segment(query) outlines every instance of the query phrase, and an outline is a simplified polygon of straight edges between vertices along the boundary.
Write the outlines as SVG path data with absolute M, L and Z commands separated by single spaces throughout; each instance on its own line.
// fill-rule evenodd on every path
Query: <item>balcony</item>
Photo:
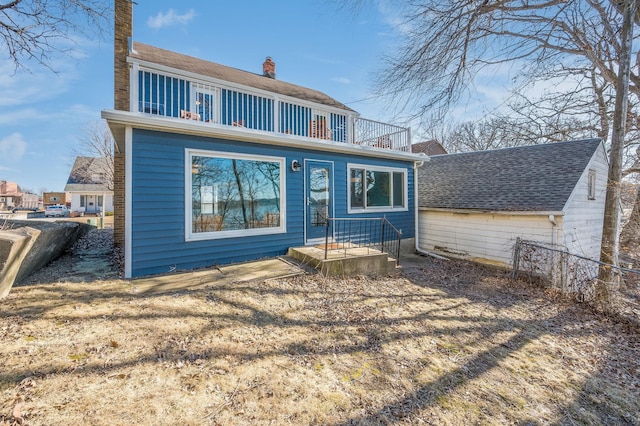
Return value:
M 410 129 L 358 117 L 356 113 L 257 90 L 234 85 L 197 79 L 143 67 L 136 64 L 133 73 L 131 110 L 150 115 L 209 123 L 213 126 L 226 126 L 273 134 L 350 144 L 382 149 L 410 152 Z

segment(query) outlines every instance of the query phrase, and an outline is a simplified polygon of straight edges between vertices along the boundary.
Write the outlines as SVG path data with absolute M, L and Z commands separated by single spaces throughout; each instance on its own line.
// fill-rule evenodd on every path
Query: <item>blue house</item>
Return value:
M 416 219 L 414 168 L 426 157 L 411 153 L 410 129 L 362 118 L 350 108 L 321 92 L 275 79 L 275 63 L 267 57 L 262 74 L 249 72 L 131 41 L 131 3 L 125 0 L 117 0 L 115 40 L 115 108 L 101 112 L 109 124 L 116 142 L 114 206 L 116 242 L 123 246 L 125 255 L 125 274 L 126 278 L 237 262 L 285 254 L 288 248 L 324 242 L 328 218 L 364 218 L 385 217 L 402 232 L 402 239 L 413 239 Z

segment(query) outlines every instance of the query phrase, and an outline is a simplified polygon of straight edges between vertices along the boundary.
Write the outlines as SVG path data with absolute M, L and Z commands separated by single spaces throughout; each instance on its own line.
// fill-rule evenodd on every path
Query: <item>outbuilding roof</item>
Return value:
M 141 43 L 133 42 L 133 51 L 129 53 L 129 57 L 197 74 L 260 89 L 283 95 L 349 111 L 353 110 L 322 92 L 272 78 L 263 75 L 242 70 L 171 51 Z
M 600 138 L 492 150 L 432 156 L 419 170 L 418 201 L 420 207 L 452 209 L 465 209 L 487 211 L 562 211 L 573 190 L 592 157 L 602 142 Z

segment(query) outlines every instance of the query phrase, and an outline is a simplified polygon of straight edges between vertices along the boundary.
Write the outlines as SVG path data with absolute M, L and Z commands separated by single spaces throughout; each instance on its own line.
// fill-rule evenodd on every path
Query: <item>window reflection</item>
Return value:
M 254 159 L 210 157 L 193 155 L 191 164 L 192 182 L 192 233 L 231 231 L 281 227 L 281 201 L 281 161 L 262 161 Z

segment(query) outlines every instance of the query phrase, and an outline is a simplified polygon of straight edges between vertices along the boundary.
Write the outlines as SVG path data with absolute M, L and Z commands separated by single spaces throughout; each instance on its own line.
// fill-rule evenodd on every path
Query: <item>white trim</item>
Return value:
M 185 148 L 185 213 L 185 242 L 193 241 L 212 240 L 228 238 L 236 238 L 261 235 L 265 235 L 286 233 L 286 157 L 281 157 L 265 156 L 240 153 Z M 192 219 L 192 160 L 193 156 L 200 156 L 214 158 L 218 158 L 250 160 L 269 162 L 276 162 L 280 164 L 280 226 L 276 227 L 206 232 L 193 233 L 192 228 L 193 224 Z
M 304 223 L 303 230 L 303 241 L 304 245 L 311 245 L 319 242 L 323 242 L 323 238 L 307 239 L 307 213 L 308 209 L 307 200 L 307 162 L 325 163 L 330 164 L 331 169 L 330 176 L 330 181 L 331 189 L 330 193 L 331 217 L 335 217 L 335 166 L 334 161 L 309 159 L 305 158 L 303 170 L 304 174 L 303 179 L 303 219 Z
M 124 278 L 131 278 L 132 274 L 132 185 L 132 173 L 133 151 L 132 142 L 133 144 L 133 133 L 131 125 L 125 128 L 125 252 L 124 261 L 125 265 Z
M 325 140 L 319 141 L 315 139 L 293 135 L 272 133 L 250 129 L 169 117 L 164 116 L 158 117 L 142 113 L 112 110 L 103 110 L 100 116 L 111 124 L 120 124 L 141 129 L 197 136 L 212 137 L 270 145 L 321 151 L 341 153 L 378 158 L 417 162 L 429 160 L 424 155 L 407 152 L 357 145 L 348 143 Z
M 347 163 L 347 214 L 356 214 L 382 212 L 397 212 L 408 211 L 408 170 L 404 168 L 368 165 L 355 163 Z M 366 207 L 366 195 L 363 199 L 363 208 L 352 208 L 351 203 L 351 187 L 350 183 L 351 169 L 365 169 L 365 175 L 362 179 L 366 179 L 366 171 L 376 171 L 387 172 L 391 174 L 390 185 L 390 200 L 393 205 L 393 172 L 403 173 L 403 207 L 383 206 Z M 363 194 L 366 194 L 366 190 L 363 185 Z
M 460 214 L 491 214 L 498 215 L 531 216 L 541 216 L 539 215 L 547 216 L 551 215 L 558 216 L 564 216 L 564 211 L 500 211 L 492 210 L 470 209 L 459 209 L 441 208 L 419 207 L 419 211 L 425 211 L 446 212 Z

